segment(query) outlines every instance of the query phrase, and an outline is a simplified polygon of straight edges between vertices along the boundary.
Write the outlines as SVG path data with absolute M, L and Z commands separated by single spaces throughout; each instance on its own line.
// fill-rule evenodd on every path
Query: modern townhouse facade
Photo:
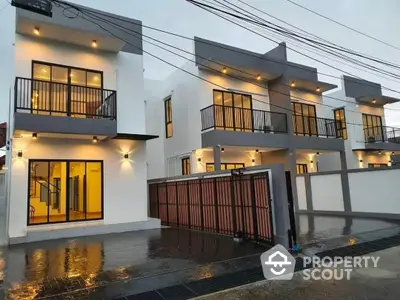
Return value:
M 383 95 L 382 88 L 380 84 L 347 76 L 342 76 L 342 88 L 334 92 L 325 94 L 323 98 L 324 103 L 328 104 L 327 113 L 333 112 L 336 120 L 338 124 L 342 124 L 341 129 L 344 140 L 347 165 L 349 169 L 389 167 L 396 162 L 396 157 L 400 152 L 400 128 L 396 128 L 386 125 L 384 110 L 384 105 L 395 103 L 400 101 L 400 99 Z M 333 168 L 337 159 L 334 158 L 335 154 L 329 154 L 320 156 L 320 164 L 327 168 Z
M 1 22 L 2 33 L 1 46 L 6 56 L 1 58 L 1 74 L 0 96 L 3 104 L 10 103 L 10 112 L 7 163 L 7 208 L 8 212 L 7 233 L 11 243 L 27 242 L 35 240 L 124 231 L 160 227 L 158 220 L 148 219 L 146 161 L 146 141 L 157 137 L 146 134 L 145 106 L 143 87 L 143 60 L 141 35 L 127 35 L 124 42 L 89 21 L 77 17 L 67 18 L 62 7 L 52 6 L 52 18 L 10 5 L 2 15 Z M 112 3 L 91 1 L 91 12 L 101 12 L 106 18 L 120 22 L 141 34 L 142 22 L 123 16 L 117 16 L 109 13 Z M 108 24 L 99 22 L 107 29 Z
M 334 89 L 335 85 L 319 81 L 316 69 L 288 61 L 284 42 L 264 55 L 195 37 L 194 42 L 195 62 L 188 62 L 182 67 L 186 72 L 177 70 L 165 80 L 156 82 L 152 81 L 145 82 L 148 132 L 160 135 L 160 139 L 148 142 L 148 178 L 158 178 L 277 163 L 283 163 L 287 169 L 294 173 L 316 172 L 318 168 L 317 158 L 324 153 L 337 153 L 336 164 L 346 170 L 345 147 L 332 111 L 326 110 L 323 104 L 322 93 Z

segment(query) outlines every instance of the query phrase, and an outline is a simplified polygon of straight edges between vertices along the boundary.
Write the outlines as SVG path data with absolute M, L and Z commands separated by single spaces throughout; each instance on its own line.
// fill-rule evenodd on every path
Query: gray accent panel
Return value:
M 341 176 L 342 188 L 344 207 L 344 211 L 348 212 L 352 211 L 351 204 L 349 181 L 349 179 L 347 169 L 347 164 L 346 155 L 345 151 L 340 151 L 341 171 Z
M 202 142 L 202 148 L 211 147 L 218 145 L 231 146 L 256 147 L 286 148 L 288 147 L 289 143 L 289 136 L 286 134 L 277 134 L 261 133 L 230 131 L 216 130 L 212 130 L 207 132 L 203 132 L 201 136 Z
M 298 149 L 306 149 L 321 150 L 344 151 L 345 147 L 343 139 L 328 138 L 324 138 L 305 136 L 298 136 L 294 135 L 292 138 L 292 144 L 293 148 Z
M 155 229 L 161 228 L 161 221 L 158 219 L 149 218 L 148 220 L 138 222 L 115 224 L 105 225 L 101 224 L 97 225 L 98 221 L 94 221 L 94 225 L 91 225 L 91 222 L 81 222 L 82 226 L 78 226 L 73 228 L 57 229 L 52 229 L 50 225 L 42 225 L 49 229 L 47 230 L 28 231 L 27 237 L 10 238 L 9 243 L 12 244 L 17 244 L 41 241 L 48 240 L 89 236 L 105 234 L 118 233 L 142 230 Z
M 309 176 L 305 176 L 304 181 L 305 179 L 305 189 L 306 195 L 307 209 L 309 210 L 313 210 L 312 192 L 311 181 L 310 177 Z
M 121 51 L 141 55 L 143 54 L 142 29 L 142 22 L 137 20 L 90 8 L 81 5 L 73 4 L 73 5 L 89 11 L 93 13 L 102 13 L 101 17 L 105 21 L 96 20 L 97 23 L 109 31 L 115 34 L 122 39 L 129 42 L 124 45 Z M 112 36 L 112 35 L 96 25 L 79 17 L 73 18 L 69 18 L 65 16 L 75 17 L 80 12 L 72 8 L 65 11 L 63 8 L 53 5 L 53 17 L 51 18 L 25 10 L 17 8 L 16 10 L 17 20 L 20 18 L 33 20 L 36 21 L 64 27 L 80 31 L 90 32 L 92 33 Z M 107 21 L 111 21 L 116 24 L 125 27 L 122 31 L 107 23 Z M 123 31 L 132 31 L 135 33 L 127 33 Z
M 101 135 L 113 137 L 117 135 L 117 120 L 97 119 L 75 118 L 70 117 L 52 116 L 23 113 L 14 113 L 14 130 L 23 130 L 33 132 L 74 134 Z
M 378 97 L 382 96 L 381 87 L 381 85 L 376 83 L 343 75 L 343 78 L 345 94 L 346 96 L 356 98 L 362 96 L 374 96 Z
M 220 147 L 218 146 L 214 146 L 213 148 L 214 166 L 214 170 L 217 171 L 221 171 L 221 156 Z
M 381 150 L 394 151 L 400 151 L 400 144 L 392 143 L 380 142 L 382 143 L 366 143 L 365 145 L 365 149 Z
M 263 78 L 272 79 L 281 75 L 285 65 L 285 61 L 280 62 L 276 62 L 278 54 L 276 52 L 270 60 L 268 60 L 268 55 L 265 55 L 245 50 L 227 45 L 196 37 L 194 39 L 195 43 L 196 65 L 204 65 L 212 69 L 221 70 L 223 66 L 234 68 L 252 74 L 260 74 Z M 246 76 L 242 72 L 230 70 L 230 74 L 236 77 L 242 77 Z M 276 51 L 286 51 L 286 48 L 280 48 Z
M 307 66 L 291 62 L 288 62 L 288 67 L 287 67 L 285 75 L 289 78 L 296 78 L 301 80 L 314 82 L 318 82 L 318 78 L 317 69 L 312 67 Z

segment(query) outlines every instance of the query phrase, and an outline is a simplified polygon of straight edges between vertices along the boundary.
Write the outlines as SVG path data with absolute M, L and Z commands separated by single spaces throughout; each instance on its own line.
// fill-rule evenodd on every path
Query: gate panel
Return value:
M 269 242 L 273 243 L 273 232 L 268 173 L 258 173 L 256 174 L 237 175 L 200 179 L 195 179 L 164 183 L 150 184 L 149 188 L 150 206 L 150 215 L 161 219 L 163 225 L 168 225 L 230 235 L 240 232 L 244 238 Z

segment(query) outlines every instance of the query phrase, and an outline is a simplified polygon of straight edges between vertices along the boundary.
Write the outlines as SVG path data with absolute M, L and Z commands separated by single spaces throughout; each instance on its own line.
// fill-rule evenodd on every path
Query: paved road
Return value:
M 260 299 L 276 300 L 281 299 L 300 300 L 317 300 L 338 299 L 342 300 L 346 299 L 357 300 L 396 300 L 400 299 L 400 247 L 397 247 L 373 253 L 372 256 L 379 256 L 378 268 L 359 268 L 352 271 L 350 280 L 331 281 L 305 281 L 301 272 L 296 273 L 294 277 L 291 281 L 264 281 L 206 296 L 197 298 L 207 300 L 228 300 L 243 299 L 256 300 Z

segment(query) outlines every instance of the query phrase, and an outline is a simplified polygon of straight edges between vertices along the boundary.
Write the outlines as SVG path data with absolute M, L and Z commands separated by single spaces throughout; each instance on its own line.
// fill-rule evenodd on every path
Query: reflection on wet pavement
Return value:
M 0 279 L 4 276 L 4 282 L 0 281 L 0 300 L 2 292 L 7 299 L 76 299 L 106 299 L 139 293 L 176 284 L 205 278 L 253 267 L 259 265 L 259 254 L 268 249 L 263 246 L 250 243 L 238 244 L 228 237 L 184 230 L 168 229 L 146 231 L 84 238 L 72 240 L 50 241 L 14 246 L 0 253 Z
M 310 255 L 320 252 L 341 247 L 374 240 L 381 238 L 392 236 L 400 234 L 400 220 L 387 220 L 368 218 L 363 218 L 344 216 L 310 215 L 303 214 L 297 215 L 297 222 L 298 240 L 303 249 L 303 254 Z

